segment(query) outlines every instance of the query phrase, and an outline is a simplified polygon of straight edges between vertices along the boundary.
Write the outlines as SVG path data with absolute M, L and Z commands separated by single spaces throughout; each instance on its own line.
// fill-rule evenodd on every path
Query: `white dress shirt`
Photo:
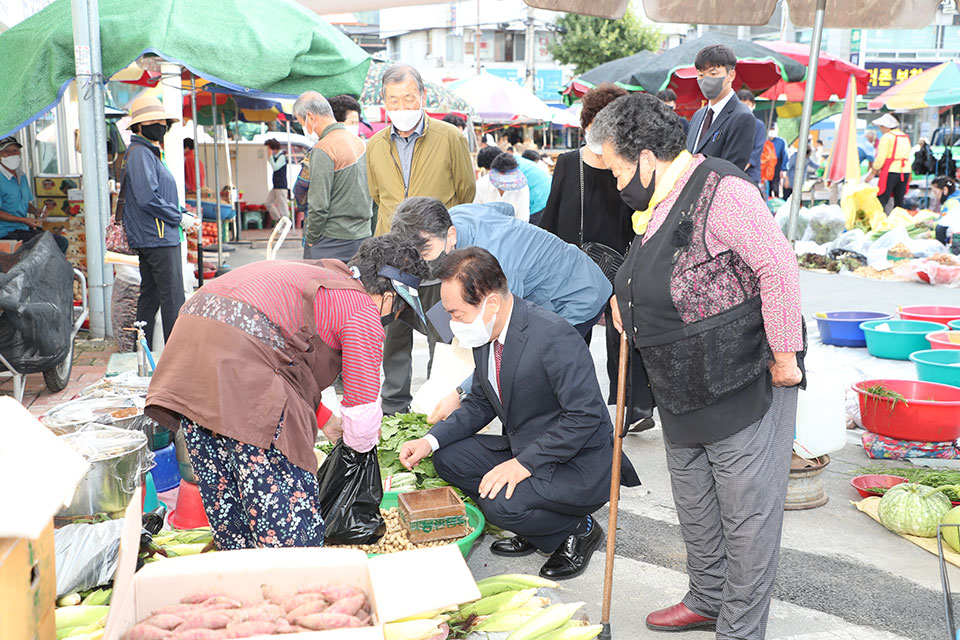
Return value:
M 488 379 L 498 398 L 501 396 L 497 382 L 497 374 L 494 347 L 492 343 L 489 350 L 488 365 Z M 512 319 L 512 314 L 514 307 L 514 303 L 511 299 L 511 307 L 505 324 L 498 338 L 493 341 L 499 344 L 504 347 L 509 326 Z M 440 448 L 438 440 L 431 434 L 426 434 L 423 438 L 430 443 L 431 447 L 434 452 Z
M 715 104 L 711 104 L 708 108 L 713 111 L 712 123 L 716 121 L 725 106 L 732 98 L 735 92 L 731 89 L 728 95 Z M 704 118 L 701 123 L 696 142 L 698 147 L 701 141 L 700 137 L 704 133 L 702 130 L 706 114 L 705 112 Z

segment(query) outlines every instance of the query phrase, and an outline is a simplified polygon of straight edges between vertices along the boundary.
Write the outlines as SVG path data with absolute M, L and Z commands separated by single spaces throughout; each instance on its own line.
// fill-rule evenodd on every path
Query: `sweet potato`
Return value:
M 226 627 L 225 634 L 221 637 L 228 638 L 245 638 L 260 635 L 272 635 L 277 627 L 273 622 L 260 621 L 233 622 Z
M 225 596 L 214 596 L 202 602 L 203 609 L 211 609 L 220 605 L 227 605 L 222 608 L 238 609 L 243 607 L 243 603 L 236 599 Z
M 324 612 L 329 606 L 325 600 L 320 599 L 318 600 L 311 601 L 299 606 L 288 613 L 286 616 L 287 621 L 292 622 L 296 621 L 297 618 L 311 614 Z
M 155 616 L 163 614 L 170 614 L 179 615 L 183 613 L 199 611 L 200 610 L 199 605 L 187 604 L 177 604 L 175 605 L 170 605 L 153 611 L 150 615 Z
M 328 602 L 320 593 L 305 593 L 288 597 L 286 600 L 279 603 L 284 609 L 288 613 L 301 606 L 310 602 L 321 601 Z
M 312 585 L 298 589 L 296 593 L 298 594 L 309 593 L 323 593 L 327 589 L 331 587 L 331 585 L 327 583 Z
M 361 610 L 356 616 L 363 626 L 369 626 L 371 618 L 369 613 L 365 611 Z
M 141 622 L 141 624 L 147 624 L 166 630 L 172 630 L 184 622 L 183 618 L 175 614 L 164 613 L 155 615 Z
M 224 637 L 223 630 L 197 629 L 192 629 L 178 633 L 170 638 L 169 640 L 218 640 Z
M 269 602 L 279 605 L 291 597 L 291 594 L 280 590 L 272 586 L 273 585 L 262 584 L 261 587 L 264 599 Z
M 198 613 L 184 614 L 184 622 L 175 629 L 177 633 L 193 629 L 221 629 L 226 627 L 232 620 L 231 616 L 226 613 L 218 611 L 207 611 Z
M 168 630 L 162 629 L 150 624 L 140 623 L 130 629 L 122 635 L 122 640 L 165 640 L 171 637 L 172 633 Z
M 212 598 L 224 596 L 223 592 L 204 591 L 200 591 L 180 599 L 182 604 L 201 604 Z
M 296 625 L 312 630 L 319 631 L 333 629 L 358 627 L 362 626 L 360 620 L 351 615 L 335 613 L 325 613 L 312 614 L 296 619 Z
M 334 603 L 342 599 L 351 597 L 359 594 L 363 594 L 363 591 L 355 587 L 344 585 L 331 585 L 324 588 L 321 592 L 328 602 Z
M 356 595 L 340 599 L 326 609 L 325 610 L 326 613 L 340 613 L 355 616 L 363 607 L 366 603 L 367 599 L 363 592 Z
M 281 606 L 265 602 L 253 607 L 236 610 L 229 610 L 227 613 L 231 615 L 234 622 L 257 621 L 275 622 L 279 619 L 284 619 L 286 615 L 285 611 Z

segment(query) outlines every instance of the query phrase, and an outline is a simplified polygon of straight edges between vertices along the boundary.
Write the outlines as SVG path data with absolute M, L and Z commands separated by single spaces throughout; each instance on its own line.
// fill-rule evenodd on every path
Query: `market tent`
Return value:
M 485 122 L 538 121 L 551 121 L 553 114 L 550 107 L 531 92 L 518 84 L 486 72 L 450 83 L 449 88 L 475 108 L 480 120 Z
M 143 54 L 153 54 L 186 67 L 189 72 L 234 91 L 266 97 L 293 97 L 311 89 L 327 94 L 360 93 L 369 63 L 369 56 L 349 38 L 310 11 L 290 0 L 153 0 L 149 2 L 130 2 L 126 0 L 99 0 L 103 71 L 106 78 L 125 68 Z M 7 136 L 56 105 L 71 80 L 76 76 L 70 0 L 56 0 L 40 12 L 0 34 L 0 87 L 0 135 Z M 237 64 L 237 60 L 247 60 L 251 64 Z
M 960 104 L 960 62 L 950 61 L 928 69 L 885 91 L 867 105 L 874 110 L 884 107 L 893 110 L 918 109 L 929 107 L 941 107 Z
M 432 113 L 458 113 L 470 117 L 475 116 L 476 112 L 470 104 L 446 86 L 425 80 L 426 99 L 425 108 Z M 363 106 L 382 105 L 382 75 L 390 63 L 375 60 L 371 62 L 365 78 L 362 91 L 359 95 L 359 101 Z
M 856 94 L 862 95 L 867 92 L 869 80 L 869 72 L 843 59 L 822 51 L 818 57 L 816 80 L 814 90 L 814 100 L 820 102 L 830 101 L 832 97 L 846 96 L 849 77 L 854 77 L 856 82 L 855 87 Z M 773 100 L 783 100 L 791 102 L 802 102 L 805 89 L 805 82 L 786 83 L 782 80 L 758 97 Z M 774 41 L 772 42 L 760 42 L 759 44 L 796 61 L 806 67 L 809 63 L 810 55 L 809 45 Z
M 680 45 L 662 52 L 638 69 L 633 76 L 636 84 L 646 91 L 654 93 L 669 87 L 677 93 L 677 112 L 691 113 L 701 106 L 703 98 L 696 80 L 698 74 L 693 64 L 698 52 L 708 45 L 726 45 L 734 51 L 738 59 L 734 89 L 745 87 L 756 93 L 761 92 L 780 82 L 798 82 L 804 80 L 806 69 L 794 60 L 755 43 L 715 33 L 709 33 L 701 37 L 689 39 Z
M 630 91 L 638 91 L 644 89 L 635 83 L 634 75 L 639 68 L 647 63 L 656 55 L 652 52 L 644 50 L 635 54 L 604 63 L 572 79 L 563 92 L 564 95 L 580 97 L 589 90 L 602 83 L 612 83 Z

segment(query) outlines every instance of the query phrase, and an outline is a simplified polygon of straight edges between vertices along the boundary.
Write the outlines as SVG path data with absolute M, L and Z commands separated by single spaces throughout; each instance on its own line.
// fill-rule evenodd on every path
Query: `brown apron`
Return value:
M 341 370 L 341 352 L 324 343 L 318 335 L 314 311 L 316 294 L 320 288 L 364 290 L 340 261 L 321 261 L 328 273 L 311 280 L 302 292 L 304 325 L 294 334 L 286 337 L 286 347 L 275 349 L 238 328 L 209 318 L 188 314 L 181 314 L 156 370 L 147 396 L 147 414 L 170 428 L 177 429 L 182 416 L 211 431 L 263 449 L 275 445 L 294 465 L 316 473 L 317 463 L 313 448 L 317 434 L 316 411 L 320 404 L 322 391 L 332 383 Z M 284 423 L 280 434 L 276 433 L 281 416 Z

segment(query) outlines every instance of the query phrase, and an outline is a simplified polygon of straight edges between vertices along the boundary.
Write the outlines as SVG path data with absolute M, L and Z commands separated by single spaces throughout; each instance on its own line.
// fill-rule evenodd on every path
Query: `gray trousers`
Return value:
M 385 328 L 383 363 L 384 379 L 381 392 L 383 413 L 388 414 L 409 410 L 411 401 L 413 330 L 410 326 L 396 319 Z M 432 285 L 422 285 L 418 292 L 424 313 L 440 300 L 440 283 Z M 428 364 L 428 376 L 432 363 L 433 350 L 438 338 L 431 327 L 427 335 L 430 353 L 430 360 Z
M 760 640 L 764 638 L 779 555 L 785 500 L 796 420 L 798 388 L 773 388 L 773 403 L 760 421 L 723 440 L 704 445 L 673 445 L 665 438 L 667 463 L 671 477 L 672 489 L 687 553 L 688 592 L 682 602 L 695 613 L 717 619 L 716 636 L 718 640 Z
M 341 239 L 329 238 L 321 236 L 315 244 L 311 245 L 305 245 L 303 254 L 304 260 L 337 259 L 347 263 L 356 253 L 364 239 L 345 240 Z

